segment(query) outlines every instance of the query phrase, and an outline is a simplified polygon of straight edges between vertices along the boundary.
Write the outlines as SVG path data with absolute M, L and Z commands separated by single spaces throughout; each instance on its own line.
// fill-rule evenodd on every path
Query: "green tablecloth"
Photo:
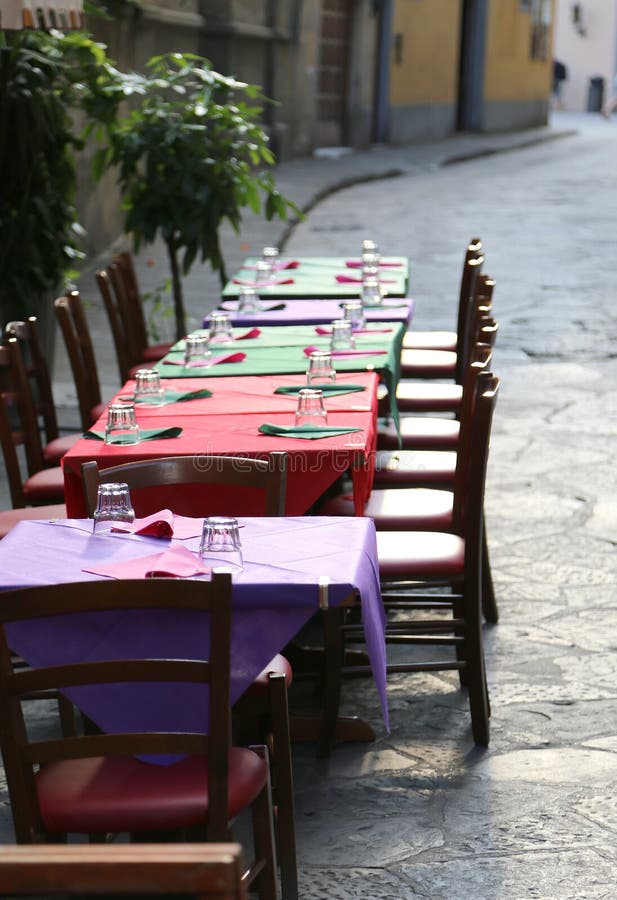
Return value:
M 361 279 L 361 269 L 346 267 L 347 258 L 342 257 L 298 257 L 299 265 L 296 269 L 279 270 L 272 277 L 272 281 L 293 281 L 289 284 L 275 284 L 257 289 L 261 298 L 350 298 L 359 297 L 360 283 L 341 283 L 336 280 L 337 275 Z M 380 266 L 379 275 L 384 289 L 390 297 L 406 297 L 408 292 L 408 260 L 404 257 L 383 257 L 383 262 L 401 263 L 395 266 Z M 253 267 L 258 259 L 250 258 L 244 261 L 243 266 L 226 285 L 223 291 L 223 297 L 236 297 L 243 285 L 235 283 L 234 279 L 250 282 L 255 282 L 256 271 Z

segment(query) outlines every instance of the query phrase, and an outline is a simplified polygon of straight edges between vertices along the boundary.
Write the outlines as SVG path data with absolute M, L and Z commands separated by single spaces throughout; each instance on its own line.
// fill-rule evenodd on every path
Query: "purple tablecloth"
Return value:
M 238 301 L 231 299 L 225 299 L 219 304 L 220 309 L 230 312 L 232 324 L 236 327 L 246 326 L 287 325 L 305 325 L 327 323 L 342 317 L 342 303 L 347 302 L 335 299 L 293 299 L 279 302 L 274 298 L 270 299 L 266 298 L 263 302 L 264 310 L 252 315 L 237 313 Z M 411 298 L 391 299 L 385 298 L 383 307 L 365 310 L 367 322 L 378 322 L 391 321 L 408 323 L 412 315 L 414 302 Z M 270 307 L 282 305 L 283 309 L 268 311 Z M 208 327 L 210 319 L 206 316 L 203 322 L 204 327 Z
M 387 728 L 384 616 L 379 586 L 375 532 L 372 520 L 364 518 L 292 517 L 284 518 L 245 518 L 242 536 L 245 571 L 234 577 L 231 664 L 231 701 L 236 701 L 259 673 L 319 608 L 319 577 L 329 579 L 328 603 L 335 607 L 356 591 L 360 592 L 367 646 Z M 198 613 L 128 611 L 124 613 L 89 613 L 70 624 L 62 617 L 9 626 L 10 646 L 34 666 L 78 660 L 130 657 L 135 651 L 149 657 L 200 658 L 207 641 L 204 618 Z M 44 584 L 97 580 L 98 576 L 82 571 L 85 567 L 153 554 L 170 546 L 170 541 L 131 535 L 92 535 L 89 520 L 23 521 L 0 542 L 0 585 L 2 589 Z M 69 694 L 79 707 L 105 731 L 187 728 L 202 731 L 207 709 L 203 689 L 189 685 L 161 685 L 157 686 L 121 685 L 82 689 Z M 182 545 L 197 551 L 199 538 L 181 541 Z

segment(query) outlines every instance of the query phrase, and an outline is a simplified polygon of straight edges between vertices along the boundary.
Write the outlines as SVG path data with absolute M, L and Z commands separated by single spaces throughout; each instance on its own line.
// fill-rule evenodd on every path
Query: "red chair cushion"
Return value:
M 389 451 L 383 450 L 376 453 L 376 461 L 374 482 L 375 486 L 386 487 L 390 486 L 443 485 L 450 485 L 454 478 L 456 463 L 456 453 L 448 451 L 409 450 L 397 451 Z
M 92 424 L 98 420 L 102 416 L 107 413 L 108 403 L 106 402 L 101 402 L 93 407 L 90 411 L 91 422 Z
M 129 379 L 134 379 L 138 370 L 145 369 L 150 369 L 155 365 L 156 360 L 152 360 L 150 361 L 143 361 L 133 366 L 129 369 L 128 374 Z
M 11 529 L 19 522 L 25 520 L 41 520 L 61 518 L 67 518 L 67 511 L 65 505 L 49 505 L 47 506 L 42 506 L 0 511 L 0 539 L 6 536 Z
M 400 488 L 397 489 L 373 490 L 363 514 L 373 519 L 377 530 L 428 531 L 451 531 L 452 523 L 453 495 L 451 491 L 419 488 Z M 354 516 L 353 496 L 346 494 L 341 494 L 325 503 L 320 509 L 319 514 L 337 516 Z
M 169 351 L 173 345 L 173 342 L 163 344 L 153 345 L 143 348 L 142 355 L 145 362 L 156 362 L 163 358 Z
M 403 416 L 400 420 L 400 433 L 403 449 L 436 450 L 456 450 L 459 437 L 460 425 L 457 420 L 443 418 L 419 416 Z M 399 436 L 394 424 L 384 425 L 379 426 L 377 436 L 377 449 L 397 449 L 399 445 Z
M 456 370 L 457 355 L 455 352 L 440 350 L 426 350 L 416 349 L 408 350 L 402 349 L 400 359 L 402 377 L 445 377 L 443 378 L 454 377 Z
M 460 408 L 462 400 L 462 386 L 454 383 L 401 381 L 398 385 L 396 392 L 397 405 L 400 412 L 457 412 Z
M 461 577 L 464 571 L 464 540 L 456 535 L 439 532 L 425 532 L 381 531 L 376 534 L 380 576 L 384 581 L 401 579 L 451 577 Z
M 37 472 L 25 481 L 23 487 L 24 495 L 28 501 L 33 503 L 40 502 L 55 503 L 64 502 L 64 481 L 62 469 L 58 466 Z
M 269 674 L 284 674 L 287 687 L 291 684 L 293 676 L 293 671 L 290 663 L 283 655 L 277 654 L 255 679 L 247 692 L 249 694 L 254 691 L 262 691 L 268 688 Z
M 82 436 L 78 434 L 72 434 L 57 438 L 48 443 L 43 449 L 43 455 L 44 459 L 47 464 L 57 465 L 61 459 L 74 445 Z
M 70 760 L 44 765 L 35 777 L 44 830 L 54 833 L 118 832 L 187 827 L 208 822 L 208 797 L 207 766 L 205 758 L 190 756 L 170 765 L 156 765 L 127 756 Z M 249 749 L 232 748 L 229 759 L 229 814 L 231 819 L 253 802 L 268 780 L 268 763 Z
M 457 333 L 448 331 L 416 331 L 410 330 L 404 334 L 402 345 L 403 349 L 441 350 L 455 352 L 457 347 Z

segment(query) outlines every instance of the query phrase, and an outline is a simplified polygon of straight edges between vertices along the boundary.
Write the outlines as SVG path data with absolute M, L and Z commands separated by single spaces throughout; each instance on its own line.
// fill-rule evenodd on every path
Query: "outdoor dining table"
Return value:
M 194 377 L 198 372 L 201 377 L 219 377 L 226 375 L 299 374 L 307 371 L 309 349 L 329 350 L 330 338 L 317 332 L 317 326 L 278 326 L 235 330 L 233 344 L 212 346 L 212 360 L 199 369 L 182 366 L 184 341 L 178 342 L 164 358 L 154 366 L 163 378 Z M 396 389 L 400 376 L 400 358 L 406 327 L 404 323 L 392 323 L 392 329 L 357 336 L 355 349 L 336 351 L 333 355 L 333 362 L 337 372 L 349 372 L 376 371 L 387 388 L 391 415 L 397 426 L 399 418 L 396 402 Z M 207 334 L 207 330 L 196 330 L 194 334 Z M 257 331 L 256 337 L 241 337 Z M 231 355 L 234 361 L 227 361 Z
M 266 423 L 283 427 L 293 425 L 296 396 L 274 394 L 275 387 L 299 387 L 305 384 L 305 376 L 297 375 L 232 378 L 162 380 L 168 390 L 193 391 L 207 386 L 211 396 L 154 408 L 136 406 L 138 423 L 145 432 L 174 427 L 182 430 L 175 436 L 141 441 L 134 445 L 106 445 L 103 441 L 82 437 L 62 458 L 68 516 L 79 517 L 87 515 L 81 477 L 81 464 L 94 459 L 101 468 L 166 456 L 194 456 L 198 466 L 200 456 L 218 455 L 265 458 L 273 451 L 285 451 L 289 457 L 285 511 L 287 515 L 303 515 L 344 472 L 351 470 L 356 510 L 361 515 L 371 491 L 374 471 L 377 411 L 377 375 L 373 372 L 340 374 L 339 384 L 352 383 L 362 389 L 336 397 L 327 397 L 328 425 L 359 430 L 314 440 L 260 433 L 259 428 Z M 137 515 L 146 515 L 160 508 L 173 508 L 185 515 L 217 514 L 217 504 L 224 499 L 225 509 L 249 515 L 261 513 L 263 500 L 256 491 L 215 485 L 160 486 L 141 490 L 134 500 Z M 132 397 L 135 382 L 127 382 L 116 397 Z M 92 426 L 92 432 L 102 435 L 105 427 L 105 416 Z
M 384 616 L 379 585 L 375 529 L 371 519 L 326 517 L 256 518 L 241 518 L 244 570 L 233 577 L 233 610 L 231 648 L 231 699 L 234 703 L 275 655 L 320 608 L 328 615 L 359 595 L 368 653 L 387 728 Z M 21 521 L 0 543 L 0 589 L 95 580 L 104 577 L 142 577 L 150 567 L 162 568 L 161 554 L 179 547 L 197 557 L 202 520 L 183 521 L 183 540 L 122 533 L 92 534 L 92 520 Z M 63 616 L 10 625 L 9 638 L 12 649 L 33 666 L 83 660 L 124 658 L 136 650 L 148 657 L 200 658 L 206 645 L 205 624 L 198 613 L 173 614 L 167 611 L 129 611 L 85 614 L 69 624 Z M 66 693 L 104 731 L 177 729 L 198 730 L 206 719 L 203 695 L 197 685 L 117 685 Z M 328 706 L 321 727 L 332 737 L 339 713 L 336 671 L 331 690 L 325 691 Z
M 343 316 L 342 304 L 347 301 L 336 299 L 292 299 L 288 302 L 264 301 L 259 311 L 247 314 L 238 310 L 238 301 L 234 299 L 224 299 L 219 304 L 219 310 L 229 312 L 231 321 L 234 326 L 295 325 L 316 325 L 330 322 Z M 386 298 L 381 305 L 364 308 L 364 312 L 368 327 L 384 327 L 382 323 L 395 322 L 410 324 L 414 303 L 411 298 L 395 298 L 390 300 Z M 205 315 L 203 322 L 204 329 L 209 326 L 209 315 Z
M 359 297 L 362 280 L 361 260 L 338 257 L 301 257 L 297 259 L 283 259 L 277 264 L 289 268 L 278 268 L 268 280 L 261 283 L 256 282 L 256 258 L 249 258 L 244 261 L 240 269 L 224 287 L 223 297 L 236 297 L 243 286 L 254 286 L 262 298 L 348 298 Z M 382 257 L 378 277 L 388 297 L 406 297 L 408 292 L 408 260 L 404 257 Z

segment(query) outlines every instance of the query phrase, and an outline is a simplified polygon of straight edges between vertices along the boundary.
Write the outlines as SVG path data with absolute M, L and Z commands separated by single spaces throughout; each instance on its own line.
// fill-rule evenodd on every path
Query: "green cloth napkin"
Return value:
M 350 384 L 323 383 L 325 384 L 313 385 L 308 384 L 302 385 L 281 386 L 275 389 L 274 394 L 296 394 L 302 389 L 310 389 L 314 388 L 322 391 L 324 395 L 340 395 L 348 393 L 364 391 L 366 386 Z
M 200 399 L 204 399 L 212 396 L 212 392 L 206 388 L 187 392 L 178 392 L 166 389 L 165 394 L 165 401 L 168 403 L 183 402 Z
M 325 438 L 342 435 L 350 433 L 362 431 L 362 428 L 356 427 L 332 426 L 319 425 L 279 426 L 266 423 L 258 427 L 258 432 L 272 436 L 291 437 L 305 439 L 316 439 Z
M 182 432 L 182 427 L 173 426 L 173 427 L 153 429 L 140 429 L 140 441 L 148 440 L 174 438 L 179 436 Z M 89 430 L 84 433 L 83 437 L 87 439 L 94 440 L 104 441 L 105 435 L 104 431 L 99 431 Z M 112 442 L 115 444 L 121 444 L 134 443 L 132 439 L 126 440 L 120 436 Z

